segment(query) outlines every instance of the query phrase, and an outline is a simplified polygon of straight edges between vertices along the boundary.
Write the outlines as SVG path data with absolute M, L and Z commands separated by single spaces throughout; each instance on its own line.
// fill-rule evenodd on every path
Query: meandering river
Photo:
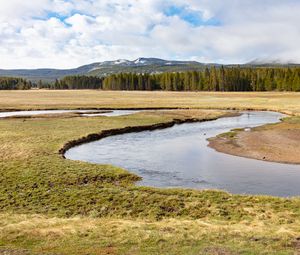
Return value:
M 236 117 L 222 118 L 214 121 L 176 125 L 174 127 L 161 130 L 140 132 L 108 137 L 98 141 L 85 144 L 75 147 L 66 152 L 65 156 L 69 159 L 101 164 L 110 164 L 124 168 L 137 174 L 144 179 L 137 184 L 148 186 L 169 188 L 174 187 L 201 189 L 218 189 L 240 194 L 262 194 L 285 197 L 300 195 L 300 166 L 268 162 L 238 157 L 217 152 L 208 147 L 207 138 L 229 131 L 234 128 L 244 128 L 279 122 L 283 115 L 275 112 L 242 112 L 242 115 Z
M 174 187 L 201 189 L 219 189 L 240 194 L 262 194 L 286 197 L 300 195 L 300 166 L 268 162 L 234 156 L 220 153 L 208 147 L 207 139 L 235 128 L 245 128 L 258 126 L 266 124 L 279 122 L 284 115 L 276 112 L 254 112 L 242 112 L 242 116 L 223 118 L 214 121 L 176 125 L 171 128 L 160 130 L 126 134 L 108 137 L 98 141 L 81 145 L 68 150 L 64 156 L 69 159 L 101 164 L 110 164 L 124 168 L 137 174 L 144 179 L 137 184 L 148 186 L 169 188 Z M 117 110 L 103 113 L 92 110 L 42 110 L 34 111 L 0 112 L 0 118 L 16 116 L 29 116 L 43 114 L 55 114 L 73 112 L 77 112 L 86 117 L 103 116 L 111 117 L 134 114 L 140 111 L 128 110 Z

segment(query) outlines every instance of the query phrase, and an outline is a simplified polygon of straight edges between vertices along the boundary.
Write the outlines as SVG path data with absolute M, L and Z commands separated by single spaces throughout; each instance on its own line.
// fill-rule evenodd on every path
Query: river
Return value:
M 121 167 L 135 173 L 143 178 L 137 185 L 168 188 L 177 187 L 199 189 L 216 189 L 238 194 L 260 194 L 287 197 L 300 195 L 300 166 L 268 162 L 234 156 L 217 152 L 208 146 L 207 138 L 229 131 L 235 128 L 246 128 L 258 126 L 270 123 L 277 123 L 285 115 L 274 112 L 249 111 L 243 112 L 240 116 L 223 118 L 213 121 L 177 125 L 167 129 L 111 136 L 98 141 L 85 144 L 72 148 L 66 152 L 65 156 L 69 159 L 101 164 L 109 164 Z

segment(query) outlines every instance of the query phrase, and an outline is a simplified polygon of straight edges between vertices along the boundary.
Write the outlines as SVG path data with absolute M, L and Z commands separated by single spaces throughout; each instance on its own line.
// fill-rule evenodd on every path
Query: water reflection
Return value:
M 275 112 L 243 112 L 242 116 L 219 119 L 215 121 L 179 125 L 163 130 L 151 131 L 114 136 L 73 148 L 66 153 L 66 158 L 102 164 L 111 164 L 125 168 L 143 177 L 139 185 L 143 185 L 159 187 L 181 187 L 201 189 L 222 189 L 233 193 L 248 194 L 265 194 L 277 196 L 293 196 L 300 195 L 300 166 L 267 162 L 233 156 L 217 152 L 207 146 L 208 143 L 206 139 L 228 131 L 234 128 L 241 128 L 258 126 L 268 123 L 277 123 L 283 115 Z

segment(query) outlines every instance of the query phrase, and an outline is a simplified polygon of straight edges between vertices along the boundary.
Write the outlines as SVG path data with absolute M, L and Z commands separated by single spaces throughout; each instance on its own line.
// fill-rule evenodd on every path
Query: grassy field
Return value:
M 255 93 L 256 92 L 226 93 L 204 92 L 140 92 L 104 91 L 87 90 L 75 91 L 73 90 L 65 91 L 32 90 L 34 91 L 0 91 L 0 109 L 59 109 L 94 108 L 144 108 L 161 107 L 206 108 L 226 108 L 249 109 L 266 109 L 291 113 L 300 115 L 300 93 L 279 93 L 275 92 L 265 93 L 261 92 Z
M 68 114 L 45 117 L 0 119 L 0 254 L 96 254 L 225 254 L 293 254 L 300 250 L 300 198 L 288 199 L 260 196 L 247 196 L 233 195 L 219 191 L 203 191 L 176 189 L 158 189 L 146 187 L 138 187 L 133 184 L 139 177 L 122 169 L 106 165 L 96 165 L 62 159 L 58 152 L 66 142 L 103 130 L 168 122 L 174 119 L 198 118 L 204 120 L 222 116 L 225 112 L 193 110 L 181 110 L 176 112 L 154 113 L 142 113 L 114 118 L 102 117 L 86 118 Z M 195 101 L 210 102 L 209 97 L 214 98 L 207 107 L 217 106 L 221 101 L 229 103 L 230 95 L 241 103 L 240 107 L 246 107 L 244 100 L 231 93 L 222 98 L 220 94 L 200 93 L 156 93 L 150 98 L 148 93 L 127 93 L 118 100 L 113 101 L 121 92 L 109 93 L 84 91 L 82 97 L 78 98 L 79 92 L 62 92 L 60 97 L 57 92 L 0 92 L 2 99 L 10 93 L 9 99 L 0 101 L 2 108 L 48 108 L 57 108 L 102 107 L 110 101 L 111 107 L 128 107 L 134 104 L 134 97 L 138 98 L 136 107 L 159 106 L 159 101 L 166 107 L 170 107 L 177 102 L 180 107 L 194 106 L 201 107 Z M 292 101 L 287 98 L 298 98 L 298 94 L 278 94 L 277 99 L 283 102 Z M 264 99 L 251 99 L 255 101 L 273 100 L 270 94 L 262 94 Z M 296 113 L 299 107 L 295 100 L 292 108 Z M 56 99 L 52 102 L 49 95 L 55 95 Z M 99 99 L 90 99 L 89 94 L 96 98 L 99 93 Z M 254 97 L 251 95 L 244 94 L 245 98 Z M 34 103 L 34 97 L 38 97 L 37 103 Z M 20 97 L 22 93 L 24 97 L 22 102 Z M 179 97 L 185 97 L 180 102 Z

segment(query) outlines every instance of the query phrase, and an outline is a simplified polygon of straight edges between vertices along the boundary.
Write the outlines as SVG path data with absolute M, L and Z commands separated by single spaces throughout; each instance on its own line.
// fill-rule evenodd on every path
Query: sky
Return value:
M 300 0 L 126 0 L 8 0 L 0 0 L 0 69 L 30 68 L 71 68 L 86 64 L 108 60 L 125 59 L 132 60 L 141 57 L 154 57 L 173 60 L 195 60 L 200 62 L 229 64 L 246 63 L 254 60 L 287 62 L 300 63 Z

